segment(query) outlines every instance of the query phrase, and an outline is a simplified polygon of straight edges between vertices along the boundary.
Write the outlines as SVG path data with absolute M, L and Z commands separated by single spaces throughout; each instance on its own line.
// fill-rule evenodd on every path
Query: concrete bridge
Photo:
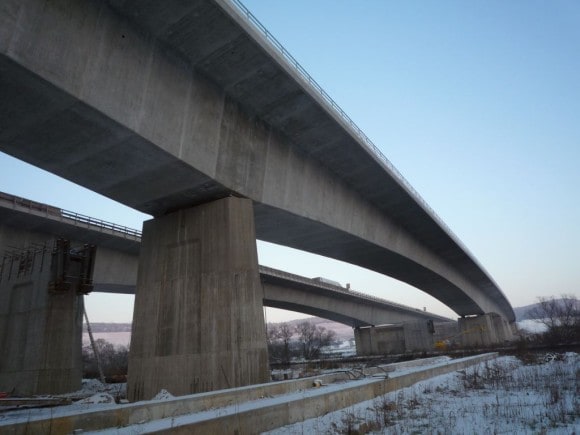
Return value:
M 0 257 L 7 251 L 19 252 L 33 246 L 40 246 L 61 236 L 78 244 L 89 243 L 97 246 L 93 279 L 93 292 L 125 294 L 135 294 L 141 235 L 140 231 L 26 199 L 0 192 Z M 394 324 L 419 320 L 431 320 L 437 322 L 450 322 L 448 318 L 331 284 L 260 265 L 259 269 L 263 290 L 263 305 L 322 317 L 354 327 Z M 2 263 L 0 263 L 0 277 L 2 272 Z
M 0 192 L 0 347 L 6 350 L 0 357 L 0 389 L 15 390 L 20 394 L 48 393 L 72 387 L 81 380 L 81 328 L 71 316 L 82 309 L 82 298 L 76 302 L 77 310 L 63 309 L 54 300 L 61 300 L 66 295 L 53 290 L 55 240 L 59 237 L 70 241 L 70 248 L 74 250 L 86 243 L 96 245 L 92 277 L 84 291 L 135 294 L 141 233 L 135 230 L 22 198 Z M 260 266 L 259 270 L 263 289 L 263 304 L 324 317 L 356 328 L 357 350 L 362 354 L 375 353 L 379 348 L 399 351 L 432 349 L 435 338 L 450 334 L 449 329 L 456 328 L 456 324 L 447 318 L 361 293 L 315 279 L 308 278 L 266 267 Z M 407 331 L 402 343 L 392 334 L 381 341 L 381 327 L 375 333 L 374 325 L 397 324 L 396 331 Z M 434 333 L 429 332 L 429 321 L 435 324 Z M 46 363 L 52 359 L 52 367 L 47 370 Z M 73 282 L 67 269 L 67 281 Z M 56 317 L 53 312 L 55 308 L 60 313 Z M 58 330 L 60 334 L 54 335 L 52 330 Z
M 188 2 L 122 1 L 33 1 L 6 0 L 0 10 L 0 126 L 0 150 L 156 217 L 145 225 L 138 277 L 133 345 L 129 376 L 129 397 L 136 399 L 156 393 L 159 385 L 148 381 L 156 376 L 179 379 L 174 385 L 177 394 L 266 381 L 266 350 L 262 342 L 261 300 L 255 237 L 345 261 L 397 278 L 433 295 L 462 316 L 496 313 L 510 323 L 516 319 L 508 300 L 491 277 L 410 186 L 318 85 L 239 4 L 223 0 L 192 0 Z M 182 329 L 207 324 L 228 340 L 215 340 L 205 333 L 191 342 L 182 341 Z

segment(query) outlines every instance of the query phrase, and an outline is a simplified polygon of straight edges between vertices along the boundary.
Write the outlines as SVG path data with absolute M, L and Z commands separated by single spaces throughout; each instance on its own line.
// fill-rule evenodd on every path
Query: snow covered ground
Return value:
M 411 387 L 313 419 L 276 429 L 268 434 L 344 434 L 348 433 L 429 434 L 580 434 L 580 355 L 573 353 L 547 356 L 531 356 L 522 359 L 506 356 L 459 371 L 420 382 Z M 124 385 L 104 386 L 97 381 L 84 381 L 83 390 L 68 396 L 76 398 L 86 397 L 72 405 L 55 408 L 0 412 L 0 423 L 27 421 L 47 414 L 54 415 L 118 408 L 114 399 L 122 395 Z M 145 429 L 147 424 L 106 430 L 102 433 L 137 433 Z M 445 364 L 449 357 L 422 361 L 430 365 Z M 169 393 L 162 391 L 154 400 L 173 400 Z M 235 412 L 240 412 L 243 407 L 258 406 L 260 401 L 235 406 Z M 201 414 L 176 417 L 175 421 L 201 418 Z M 295 392 L 294 395 L 317 394 L 324 389 Z M 227 410 L 219 408 L 204 413 L 221 415 Z M 341 385 L 330 385 L 323 388 L 341 388 Z M 415 369 L 401 368 L 401 373 Z M 370 382 L 369 378 L 354 382 Z M 152 426 L 164 422 L 151 421 Z M 284 400 L 280 397 L 263 400 Z
M 525 362 L 513 356 L 501 357 L 493 361 L 479 364 L 466 370 L 436 377 L 367 402 L 320 417 L 274 430 L 267 434 L 339 434 L 354 433 L 429 434 L 580 434 L 580 358 L 578 354 L 569 353 L 555 357 L 532 359 Z
M 547 331 L 546 325 L 537 320 L 529 319 L 528 320 L 524 320 L 517 322 L 518 329 L 534 334 L 539 334 L 543 333 Z

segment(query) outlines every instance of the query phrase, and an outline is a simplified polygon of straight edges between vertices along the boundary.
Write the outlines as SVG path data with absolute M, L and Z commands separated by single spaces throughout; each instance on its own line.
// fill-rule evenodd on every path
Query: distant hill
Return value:
M 112 323 L 94 322 L 96 323 L 90 322 L 92 333 L 100 333 L 123 332 L 131 332 L 132 323 Z M 86 332 L 86 324 L 83 324 L 83 331 Z
M 540 304 L 536 303 L 535 304 L 531 304 L 526 306 L 520 307 L 516 307 L 514 308 L 514 312 L 516 317 L 516 321 L 528 320 L 529 318 L 527 314 L 528 312 L 529 311 L 535 308 Z
M 528 313 L 535 308 L 539 307 L 540 303 L 531 304 L 526 306 L 514 308 L 514 312 L 516 316 L 516 321 L 521 321 L 525 320 L 534 319 Z M 555 300 L 562 305 L 571 299 L 562 298 Z M 576 301 L 577 303 L 577 310 L 580 310 L 580 301 Z

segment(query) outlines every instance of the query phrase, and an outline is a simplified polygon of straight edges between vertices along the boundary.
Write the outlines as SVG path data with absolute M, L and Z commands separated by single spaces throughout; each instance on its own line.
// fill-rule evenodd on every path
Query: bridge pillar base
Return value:
M 357 356 L 379 355 L 392 353 L 397 354 L 405 352 L 405 332 L 402 325 L 385 325 L 381 326 L 374 326 L 355 328 L 355 340 Z
M 488 313 L 480 316 L 460 318 L 458 322 L 461 336 L 461 342 L 463 347 L 484 347 L 502 344 L 513 340 L 512 328 L 506 320 L 498 314 L 492 313 Z
M 230 197 L 151 220 L 145 223 L 140 254 L 129 365 L 127 394 L 130 401 L 149 400 L 163 388 L 174 395 L 182 395 L 266 382 L 270 379 L 269 373 L 263 309 L 263 293 L 259 275 L 252 201 L 245 199 Z
M 55 287 L 55 273 L 58 268 L 57 262 L 58 256 L 51 249 L 25 250 L 13 258 L 5 259 L 0 279 L 0 391 L 8 391 L 15 395 L 61 394 L 79 390 L 81 386 L 82 372 L 82 357 L 81 353 L 83 304 L 83 296 L 75 279 Z M 70 269 L 78 265 L 70 263 L 66 278 L 72 278 Z
M 417 320 L 404 322 L 400 324 L 355 328 L 355 339 L 357 355 L 362 356 L 371 355 L 398 354 L 408 352 L 429 352 L 436 348 L 435 343 L 446 336 L 457 335 L 457 323 L 453 321 L 432 323 L 426 320 Z

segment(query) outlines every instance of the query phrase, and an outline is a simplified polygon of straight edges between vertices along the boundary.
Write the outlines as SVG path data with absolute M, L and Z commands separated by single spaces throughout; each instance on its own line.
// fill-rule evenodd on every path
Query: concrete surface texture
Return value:
M 513 322 L 513 309 L 493 280 L 453 235 L 438 221 L 389 166 L 366 147 L 351 128 L 242 17 L 237 9 L 225 0 L 194 0 L 190 2 L 92 1 L 60 1 L 56 2 L 5 0 L 0 9 L 0 92 L 4 97 L 0 103 L 0 149 L 8 153 L 139 210 L 158 216 L 233 194 L 253 199 L 257 238 L 346 261 L 402 280 L 435 296 L 461 315 L 495 312 Z
M 49 291 L 50 284 L 55 280 L 56 259 L 51 246 L 46 249 L 32 248 L 28 251 L 21 251 L 13 256 L 4 256 L 0 279 L 0 390 L 10 392 L 14 395 L 28 395 L 64 393 L 80 389 L 82 376 L 82 359 L 81 355 L 83 298 L 74 279 L 79 273 L 69 269 L 68 274 L 72 280 L 70 289 L 63 291 Z
M 175 395 L 181 395 L 266 382 L 270 380 L 262 305 L 262 292 L 258 268 L 252 205 L 250 200 L 231 197 L 145 222 L 140 258 L 129 364 L 127 396 L 132 401 L 150 399 L 163 388 Z

